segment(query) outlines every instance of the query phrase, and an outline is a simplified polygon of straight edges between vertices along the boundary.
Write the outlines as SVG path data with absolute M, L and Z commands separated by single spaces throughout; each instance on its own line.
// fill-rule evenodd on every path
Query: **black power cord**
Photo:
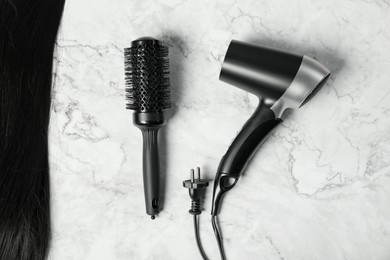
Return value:
M 198 249 L 201 255 L 204 260 L 208 260 L 209 259 L 206 254 L 203 248 L 200 237 L 199 230 L 199 216 L 202 212 L 202 201 L 205 194 L 205 189 L 209 186 L 209 181 L 205 179 L 201 179 L 200 174 L 200 169 L 201 168 L 197 167 L 196 177 L 194 169 L 191 169 L 190 174 L 190 179 L 183 181 L 183 186 L 189 189 L 189 194 L 191 198 L 191 208 L 188 212 L 193 215 L 195 237 Z M 223 246 L 221 234 L 217 222 L 216 217 L 214 214 L 212 217 L 212 224 L 213 228 L 217 241 L 220 254 L 222 260 L 226 260 L 226 258 Z
M 208 257 L 207 257 L 205 252 L 202 246 L 200 238 L 199 229 L 199 215 L 193 215 L 194 225 L 194 230 L 197 246 L 199 251 L 201 255 L 204 260 L 208 260 Z
M 212 223 L 213 229 L 217 242 L 221 258 L 221 260 L 226 260 L 226 257 L 223 245 L 223 242 L 221 232 L 217 222 L 217 217 L 216 215 L 212 215 Z

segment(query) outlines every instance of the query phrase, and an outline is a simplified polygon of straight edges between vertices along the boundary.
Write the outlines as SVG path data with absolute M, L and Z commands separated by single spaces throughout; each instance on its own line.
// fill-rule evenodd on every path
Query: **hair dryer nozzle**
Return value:
M 321 88 L 324 85 L 330 74 L 330 72 L 321 64 L 315 60 L 307 56 L 303 56 L 301 64 L 290 86 L 271 108 L 275 113 L 276 117 L 280 117 L 286 109 L 296 109 L 302 106 L 308 102 Z

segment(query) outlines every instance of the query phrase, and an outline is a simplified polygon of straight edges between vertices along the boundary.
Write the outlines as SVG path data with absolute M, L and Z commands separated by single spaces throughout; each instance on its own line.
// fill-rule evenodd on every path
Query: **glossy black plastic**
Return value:
M 225 193 L 234 187 L 242 174 L 251 157 L 273 129 L 283 120 L 279 119 L 276 119 L 272 110 L 265 107 L 258 107 L 258 108 L 245 124 L 242 129 L 232 143 L 224 156 L 223 156 L 218 168 L 214 186 L 212 212 L 213 216 L 218 214 L 221 201 Z
M 164 113 L 141 113 L 135 112 L 133 118 L 134 124 L 142 131 L 143 139 L 143 179 L 146 213 L 153 216 L 158 214 L 160 211 L 160 202 L 159 198 L 160 196 L 159 181 L 160 177 L 158 140 L 158 132 L 161 127 L 165 125 Z
M 294 79 L 303 60 L 303 56 L 281 50 L 269 48 L 262 46 L 254 45 L 243 42 L 232 40 L 228 48 L 222 67 L 219 79 L 255 95 L 261 100 L 256 110 L 243 127 L 223 157 L 219 165 L 214 185 L 212 212 L 213 215 L 217 215 L 220 209 L 221 201 L 225 193 L 234 187 L 252 156 L 274 127 L 280 123 L 281 119 L 276 118 L 274 113 L 269 107 L 277 101 L 285 92 L 291 84 Z
M 294 78 L 302 62 L 303 56 L 281 50 L 274 49 L 238 41 L 232 40 L 228 48 L 222 67 L 220 75 L 220 80 L 230 84 L 263 98 L 275 101 L 281 97 L 285 91 L 290 85 Z

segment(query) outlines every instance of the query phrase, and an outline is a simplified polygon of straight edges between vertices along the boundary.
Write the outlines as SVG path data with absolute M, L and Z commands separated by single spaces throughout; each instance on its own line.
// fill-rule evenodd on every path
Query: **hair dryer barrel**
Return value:
M 274 49 L 238 41 L 232 39 L 227 51 L 220 75 L 220 80 L 238 87 L 259 97 L 265 99 L 273 104 L 282 96 L 293 80 L 303 59 L 303 56 L 281 50 Z

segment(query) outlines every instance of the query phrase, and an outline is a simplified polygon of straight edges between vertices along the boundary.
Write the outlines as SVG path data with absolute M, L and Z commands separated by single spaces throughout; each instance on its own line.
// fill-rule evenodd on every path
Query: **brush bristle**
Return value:
M 148 38 L 142 38 L 133 42 L 130 48 L 125 48 L 125 76 L 127 108 L 133 110 L 141 112 L 160 112 L 170 107 L 170 91 L 169 70 L 168 47 L 163 45 L 160 41 Z

